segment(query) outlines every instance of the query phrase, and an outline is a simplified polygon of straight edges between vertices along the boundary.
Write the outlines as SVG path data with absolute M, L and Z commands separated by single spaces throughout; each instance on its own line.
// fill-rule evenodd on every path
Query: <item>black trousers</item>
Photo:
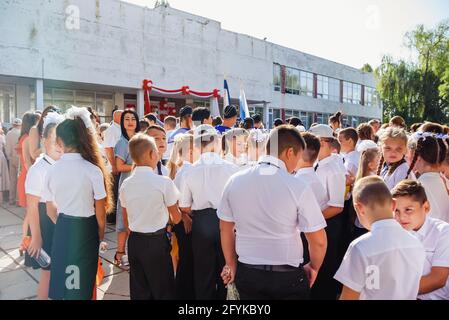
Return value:
M 120 173 L 117 174 L 113 175 L 112 174 L 113 188 L 113 203 L 117 205 L 119 187 Z M 112 224 L 116 223 L 116 212 L 117 208 L 114 208 L 113 212 L 109 213 L 106 218 L 107 222 Z
M 224 285 L 220 275 L 225 264 L 224 258 L 221 246 L 219 227 L 219 221 L 215 209 L 206 209 L 198 211 L 192 211 L 193 222 L 192 229 L 192 242 L 194 266 L 194 273 L 195 295 L 197 300 L 224 300 L 226 296 Z
M 178 242 L 179 258 L 178 264 L 176 272 L 175 284 L 176 288 L 176 299 L 181 300 L 195 300 L 194 272 L 193 265 L 192 233 L 188 234 L 185 233 L 183 222 L 181 222 L 173 227 Z
M 340 265 L 340 252 L 342 240 L 342 229 L 344 217 L 340 214 L 330 219 L 326 220 L 327 224 L 326 230 L 327 240 L 327 251 L 322 265 L 311 291 L 311 298 L 314 300 L 336 300 L 338 294 L 342 285 L 333 278 Z
M 171 247 L 164 228 L 155 235 L 150 236 L 132 232 L 129 237 L 128 244 L 128 257 L 130 265 L 130 296 L 131 300 L 170 300 L 175 299 L 175 286 L 172 260 L 170 255 Z
M 310 296 L 309 282 L 302 266 L 291 272 L 276 272 L 259 270 L 247 267 L 239 263 L 236 274 L 235 283 L 241 300 L 308 300 Z

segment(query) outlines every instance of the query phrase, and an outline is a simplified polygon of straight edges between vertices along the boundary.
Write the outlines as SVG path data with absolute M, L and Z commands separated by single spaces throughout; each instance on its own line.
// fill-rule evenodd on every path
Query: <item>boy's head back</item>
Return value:
M 411 180 L 402 180 L 392 191 L 392 195 L 396 202 L 395 217 L 398 222 L 407 230 L 414 230 L 416 231 L 420 229 L 424 223 L 427 215 L 430 210 L 430 205 L 424 187 L 420 182 Z
M 129 144 L 129 152 L 132 159 L 134 163 L 138 166 L 149 166 L 155 168 L 159 159 L 158 150 L 154 138 L 142 133 L 138 133 L 130 139 Z
M 306 132 L 302 132 L 301 135 L 305 142 L 306 147 L 305 148 L 301 158 L 301 164 L 305 166 L 313 166 L 313 165 L 317 159 L 320 151 L 321 146 L 320 139 L 314 135 L 310 133 Z
M 379 176 L 370 176 L 361 179 L 356 182 L 352 191 L 354 206 L 361 224 L 368 230 L 371 228 L 371 224 L 379 220 L 389 219 L 393 219 L 393 208 L 394 210 L 393 200 L 390 191 L 384 181 Z
M 173 130 L 176 128 L 177 122 L 176 118 L 172 116 L 167 116 L 164 120 L 164 128 L 166 131 Z
M 297 167 L 299 161 L 301 157 L 302 152 L 305 148 L 305 143 L 302 137 L 300 132 L 295 127 L 288 125 L 282 125 L 277 127 L 270 132 L 269 138 L 266 147 L 267 155 L 269 155 L 278 158 L 284 162 L 287 168 L 287 172 L 293 172 Z

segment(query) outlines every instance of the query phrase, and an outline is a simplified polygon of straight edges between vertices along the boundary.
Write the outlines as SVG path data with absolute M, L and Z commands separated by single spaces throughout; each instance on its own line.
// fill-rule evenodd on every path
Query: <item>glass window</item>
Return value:
M 15 96 L 15 85 L 5 84 L 0 84 L 0 124 L 4 122 L 11 123 L 16 113 Z
M 300 71 L 300 79 L 301 95 L 309 96 L 313 96 L 314 83 L 313 78 L 313 73 L 302 71 Z
M 361 85 L 345 81 L 343 87 L 344 87 L 343 94 L 343 102 L 353 104 L 361 104 Z
M 333 101 L 340 102 L 340 80 L 334 79 L 335 78 L 330 78 L 328 79 L 329 85 L 329 100 Z
M 316 116 L 316 122 L 320 124 L 325 124 L 324 119 L 324 115 L 321 113 L 317 113 Z
M 108 122 L 112 121 L 112 111 L 114 107 L 114 101 L 113 94 L 111 93 L 97 93 L 96 96 L 95 104 L 95 108 L 100 118 L 101 122 Z
M 52 95 L 53 99 L 52 98 L 53 104 L 54 104 L 59 107 L 63 111 L 65 111 L 75 104 L 74 97 L 74 91 L 72 90 L 60 89 L 53 89 Z
M 374 88 L 370 87 L 365 87 L 365 96 L 364 98 L 365 106 L 378 106 L 378 95 Z
M 306 129 L 308 129 L 310 125 L 309 120 L 308 113 L 306 112 L 300 112 L 300 118 L 303 123 L 303 125 L 304 125 Z
M 300 89 L 299 70 L 291 68 L 286 68 L 286 93 L 299 95 Z
M 318 75 L 317 78 L 317 98 L 320 99 L 324 99 L 328 100 L 329 98 L 329 78 L 324 76 Z
M 277 64 L 274 64 L 273 69 L 273 78 L 274 90 L 276 91 L 280 91 L 281 89 L 281 65 Z
M 95 106 L 95 94 L 94 92 L 80 91 L 76 91 L 75 94 L 75 105 L 81 107 L 90 107 L 94 108 Z

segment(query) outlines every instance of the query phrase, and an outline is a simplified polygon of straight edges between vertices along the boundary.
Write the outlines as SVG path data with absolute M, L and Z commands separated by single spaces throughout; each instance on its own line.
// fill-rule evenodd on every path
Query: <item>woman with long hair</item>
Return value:
M 106 213 L 111 211 L 113 207 L 110 175 L 105 167 L 103 159 L 99 151 L 90 115 L 86 108 L 73 107 L 67 111 L 65 120 L 56 127 L 56 143 L 63 150 L 64 154 L 48 171 L 44 184 L 44 194 L 47 204 L 47 214 L 55 225 L 51 256 L 51 268 L 49 298 L 55 300 L 90 300 L 94 289 L 98 264 L 98 254 L 100 242 L 104 239 Z
M 138 114 L 132 109 L 126 109 L 122 114 L 120 124 L 122 134 L 114 149 L 117 170 L 120 174 L 119 184 L 118 187 L 119 189 L 124 180 L 128 178 L 133 168 L 133 162 L 129 152 L 129 146 L 128 148 L 129 141 L 136 133 L 140 132 L 140 127 Z M 119 196 L 118 198 L 116 209 L 117 252 L 114 257 L 114 263 L 118 266 L 127 266 L 129 265 L 126 254 L 126 243 L 128 234 L 126 228 L 123 217 L 122 206 L 121 208 Z
M 55 106 L 47 106 L 43 111 L 38 123 L 33 126 L 30 130 L 29 135 L 29 141 L 28 150 L 29 156 L 34 162 L 41 154 L 45 152 L 43 145 L 43 128 L 44 120 L 48 113 L 55 112 L 60 112 L 59 108 Z

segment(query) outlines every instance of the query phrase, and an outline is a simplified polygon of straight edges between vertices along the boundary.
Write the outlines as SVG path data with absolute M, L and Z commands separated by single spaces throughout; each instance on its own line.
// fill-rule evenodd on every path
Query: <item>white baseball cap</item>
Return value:
M 309 131 L 311 133 L 315 135 L 320 138 L 335 138 L 333 129 L 328 125 L 323 124 L 319 124 L 315 126 L 310 128 Z
M 357 149 L 357 152 L 361 153 L 369 149 L 374 149 L 378 148 L 378 146 L 374 141 L 370 140 L 364 140 L 360 142 L 356 149 Z

